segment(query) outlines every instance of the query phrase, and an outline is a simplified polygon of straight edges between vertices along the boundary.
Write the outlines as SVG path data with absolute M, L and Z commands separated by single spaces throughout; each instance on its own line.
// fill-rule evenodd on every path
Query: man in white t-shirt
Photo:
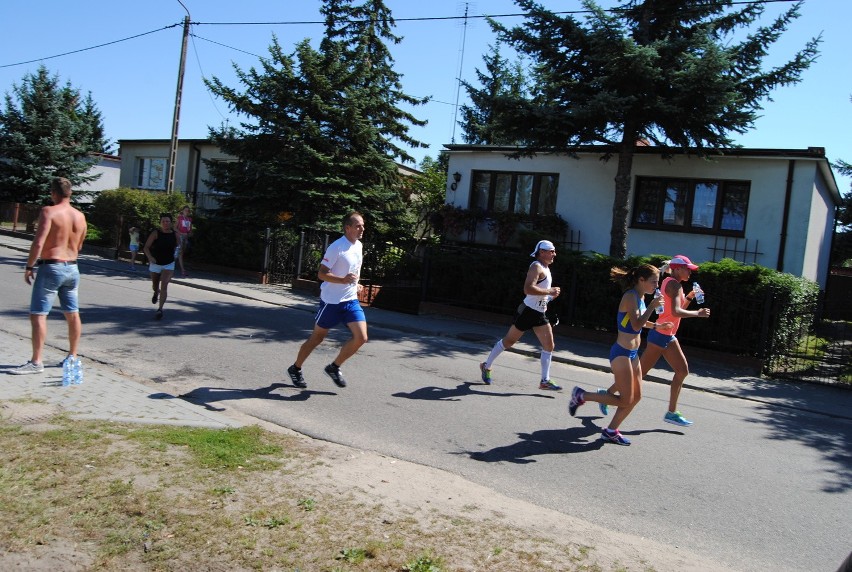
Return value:
M 365 227 L 363 217 L 360 213 L 352 211 L 343 220 L 344 235 L 330 245 L 322 259 L 317 277 L 322 281 L 321 288 L 320 304 L 312 334 L 301 346 L 294 364 L 288 368 L 287 373 L 295 386 L 301 388 L 307 387 L 301 368 L 304 362 L 315 348 L 323 341 L 331 328 L 340 323 L 345 323 L 352 333 L 352 338 L 342 346 L 338 355 L 333 362 L 324 368 L 325 372 L 338 387 L 346 387 L 346 382 L 340 369 L 344 362 L 356 352 L 368 340 L 366 318 L 358 300 L 358 293 L 362 285 L 358 284 L 363 257 L 362 238 Z

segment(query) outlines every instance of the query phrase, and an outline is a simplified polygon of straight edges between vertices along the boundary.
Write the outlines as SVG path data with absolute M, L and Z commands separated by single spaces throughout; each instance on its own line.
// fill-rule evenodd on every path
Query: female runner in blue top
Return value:
M 610 277 L 625 289 L 618 308 L 617 321 L 618 336 L 610 351 L 610 362 L 615 381 L 616 394 L 587 392 L 578 386 L 573 389 L 568 413 L 574 416 L 578 407 L 589 401 L 593 401 L 618 407 L 609 425 L 602 431 L 601 440 L 621 445 L 630 445 L 630 440 L 623 436 L 618 428 L 641 398 L 641 390 L 640 383 L 642 375 L 638 352 L 641 343 L 640 334 L 643 327 L 662 327 L 663 325 L 649 322 L 649 318 L 662 301 L 662 297 L 655 297 L 646 308 L 643 296 L 654 293 L 658 284 L 659 270 L 651 265 L 646 264 L 627 270 L 617 267 L 611 268 Z

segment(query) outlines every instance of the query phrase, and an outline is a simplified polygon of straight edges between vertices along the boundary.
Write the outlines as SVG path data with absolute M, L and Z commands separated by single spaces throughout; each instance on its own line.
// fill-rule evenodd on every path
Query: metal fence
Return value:
M 417 313 L 422 296 L 423 271 L 424 263 L 422 255 L 423 250 L 413 241 L 399 241 L 367 240 L 364 244 L 364 256 L 361 272 L 361 283 L 363 287 L 360 297 L 361 302 L 371 306 L 408 313 Z M 282 227 L 275 232 L 269 228 L 267 232 L 267 247 L 264 266 L 264 272 L 269 283 L 293 283 L 299 280 L 311 282 L 316 279 L 322 257 L 328 247 L 341 234 L 312 229 L 302 230 L 297 234 Z
M 766 374 L 772 377 L 833 384 L 852 384 L 852 321 L 828 319 L 824 312 L 824 296 L 816 315 L 806 312 L 792 314 L 792 323 L 796 325 L 788 335 L 789 343 L 781 344 L 767 350 Z M 773 317 L 777 315 L 774 311 L 770 313 Z
M 5 202 L 0 202 L 0 227 L 15 232 L 24 232 L 31 233 L 35 231 L 35 228 L 41 206 L 39 205 Z

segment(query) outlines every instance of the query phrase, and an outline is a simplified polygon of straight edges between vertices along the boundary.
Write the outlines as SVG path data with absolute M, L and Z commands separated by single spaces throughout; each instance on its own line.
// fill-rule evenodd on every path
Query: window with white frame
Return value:
M 735 236 L 744 236 L 750 189 L 750 181 L 735 181 L 637 177 L 632 223 L 632 227 L 685 232 L 723 234 Z
M 555 214 L 558 188 L 558 173 L 538 173 L 495 171 L 473 171 L 472 176 L 471 193 L 469 205 L 470 209 L 480 209 L 492 212 L 511 212 L 536 215 Z
M 159 190 L 166 190 L 166 182 L 168 165 L 167 158 L 163 157 L 140 157 L 137 161 L 137 170 L 136 185 L 138 188 Z

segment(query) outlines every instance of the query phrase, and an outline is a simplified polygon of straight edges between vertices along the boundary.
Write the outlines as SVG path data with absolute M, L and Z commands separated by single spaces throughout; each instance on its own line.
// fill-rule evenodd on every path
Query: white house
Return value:
M 219 207 L 218 198 L 222 196 L 221 192 L 209 186 L 205 181 L 211 179 L 205 160 L 235 162 L 237 157 L 221 152 L 218 147 L 208 139 L 182 139 L 178 143 L 175 172 L 175 190 L 184 193 L 192 204 L 200 210 L 213 211 Z M 170 140 L 164 139 L 120 139 L 121 171 L 120 181 L 122 187 L 165 191 L 167 183 Z M 413 176 L 421 173 L 413 168 L 398 164 L 399 173 L 403 176 Z
M 114 189 L 120 187 L 120 177 L 121 157 L 114 155 L 99 153 L 92 153 L 88 157 L 92 164 L 92 166 L 86 174 L 89 175 L 99 175 L 99 177 L 93 181 L 82 184 L 72 190 L 75 192 L 86 193 L 85 195 L 79 197 L 79 202 L 84 203 L 91 203 L 94 199 L 95 193 L 105 190 Z
M 210 177 L 204 160 L 221 161 L 233 161 L 237 159 L 222 152 L 208 139 L 182 139 L 178 141 L 175 168 L 174 190 L 185 194 L 190 202 L 201 210 L 215 210 L 218 206 L 218 192 L 208 186 L 204 181 Z M 168 160 L 170 148 L 170 139 L 123 139 L 119 141 L 121 160 L 121 169 L 120 182 L 122 187 L 161 191 L 166 191 L 168 176 Z
M 627 251 L 629 255 L 684 254 L 696 261 L 717 261 L 726 257 L 775 269 L 814 280 L 824 288 L 829 270 L 829 259 L 836 209 L 842 199 L 823 147 L 798 150 L 768 149 L 732 149 L 706 159 L 695 153 L 637 145 L 633 163 L 630 192 Z M 480 145 L 448 144 L 450 160 L 446 203 L 463 208 L 543 214 L 559 214 L 573 231 L 578 250 L 608 253 L 618 155 L 605 159 L 614 149 L 598 146 L 584 146 L 572 157 L 565 154 L 537 154 L 532 157 L 516 159 L 507 157 L 518 148 Z M 494 243 L 493 235 L 486 229 L 477 229 L 477 240 Z

